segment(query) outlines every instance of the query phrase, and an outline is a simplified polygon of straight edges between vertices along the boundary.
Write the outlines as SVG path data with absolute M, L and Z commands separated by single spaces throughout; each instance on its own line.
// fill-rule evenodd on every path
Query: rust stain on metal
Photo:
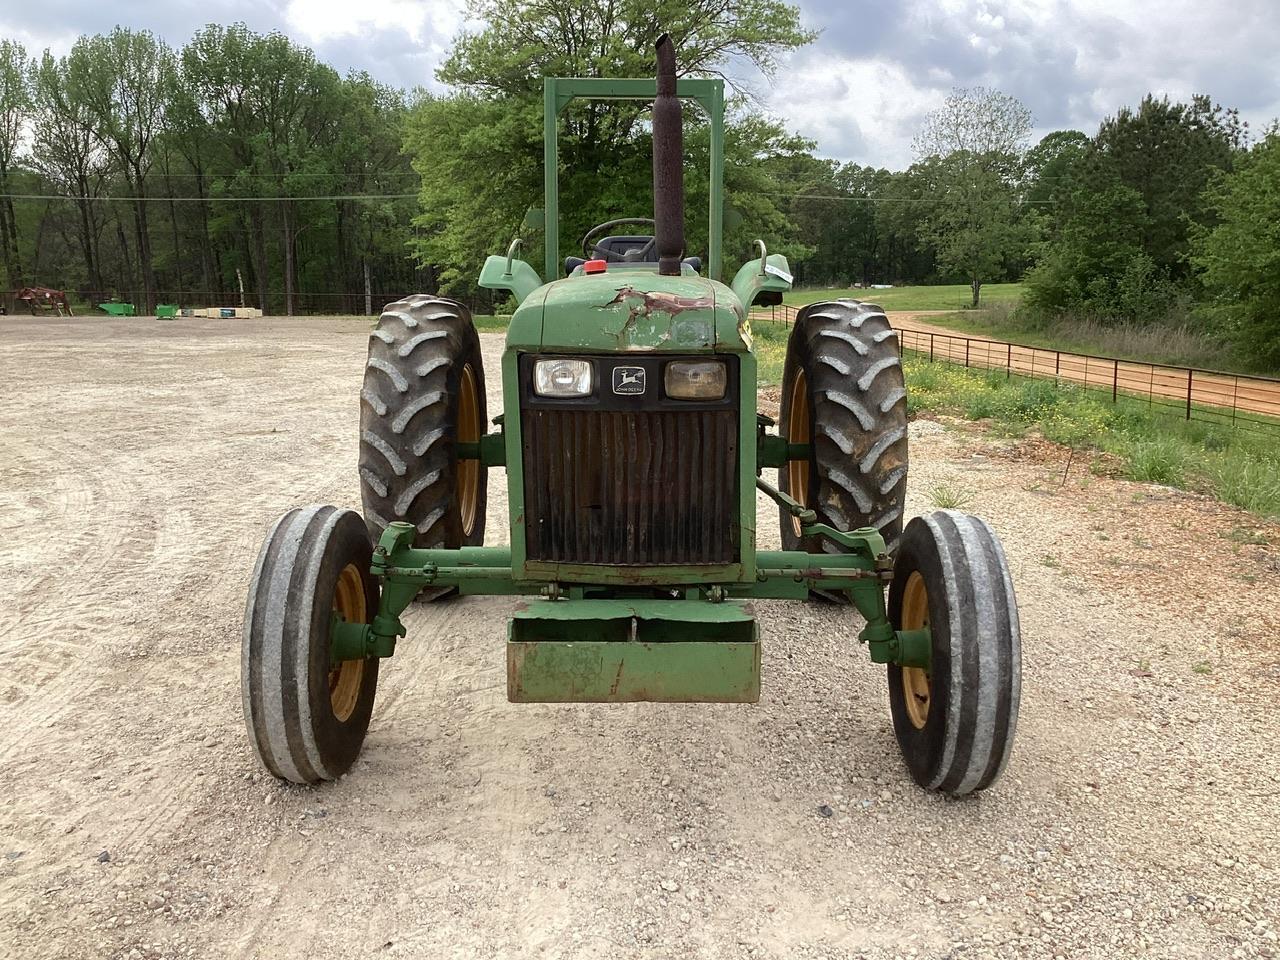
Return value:
M 619 340 L 631 329 L 641 317 L 648 317 L 655 313 L 663 313 L 673 317 L 690 310 L 709 309 L 714 308 L 714 298 L 710 294 L 697 297 L 684 297 L 664 291 L 641 292 L 628 284 L 618 288 L 615 297 L 606 303 L 597 305 L 599 309 L 606 309 L 618 305 L 626 306 L 629 312 L 628 317 L 618 334 Z

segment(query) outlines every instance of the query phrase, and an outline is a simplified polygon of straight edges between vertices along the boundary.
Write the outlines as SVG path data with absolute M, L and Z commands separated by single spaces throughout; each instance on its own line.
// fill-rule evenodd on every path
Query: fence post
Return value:
M 965 367 L 968 368 L 970 364 L 970 345 L 971 341 L 967 338 L 965 338 L 966 349 L 965 350 Z
M 1117 402 L 1118 386 L 1118 358 L 1113 361 L 1113 404 Z
M 1055 384 L 1060 380 L 1060 369 L 1061 351 L 1055 351 Z
M 1186 403 L 1186 421 L 1191 419 L 1193 383 L 1193 370 L 1188 368 Z
M 1011 358 L 1012 344 L 1010 343 L 1007 347 L 1006 369 L 1007 373 L 1006 380 L 1008 381 L 1011 377 L 1012 368 L 1011 365 Z
M 930 345 L 929 356 L 930 362 L 934 362 L 934 339 L 935 335 L 931 332 L 929 335 L 929 347 Z

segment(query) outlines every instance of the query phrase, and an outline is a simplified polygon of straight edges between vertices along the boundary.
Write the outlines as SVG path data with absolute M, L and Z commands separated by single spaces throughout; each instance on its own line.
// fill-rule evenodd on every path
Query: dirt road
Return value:
M 911 787 L 889 729 L 883 677 L 852 640 L 858 625 L 845 607 L 760 603 L 766 691 L 759 706 L 515 706 L 505 702 L 502 639 L 511 600 L 478 597 L 412 609 L 402 650 L 386 665 L 364 758 L 342 782 L 311 790 L 279 785 L 254 766 L 240 715 L 238 652 L 244 591 L 264 528 L 287 507 L 321 500 L 356 506 L 356 400 L 369 325 L 353 320 L 198 321 L 0 319 L 0 797 L 0 957 L 301 957 L 1192 957 L 1275 956 L 1280 918 L 1280 775 L 1274 746 L 1280 713 L 1280 530 L 1194 496 L 1073 473 L 1035 442 L 999 443 L 931 422 L 913 424 L 910 509 L 924 511 L 937 484 L 962 490 L 1005 538 L 1025 621 L 1023 713 L 1007 777 L 987 795 L 956 803 Z M 498 401 L 498 337 L 484 335 L 491 399 Z M 500 474 L 491 485 L 489 531 L 505 530 Z

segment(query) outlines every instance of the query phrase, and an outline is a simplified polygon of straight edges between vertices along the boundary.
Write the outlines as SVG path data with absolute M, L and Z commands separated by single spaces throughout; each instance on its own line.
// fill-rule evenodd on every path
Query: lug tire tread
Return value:
M 481 467 L 476 520 L 470 535 L 464 534 L 462 517 L 456 497 L 458 389 L 463 367 L 470 363 L 476 375 L 482 432 L 487 420 L 483 369 L 478 335 L 465 306 L 445 298 L 417 295 L 386 305 L 370 337 L 361 401 L 359 473 L 365 520 L 375 543 L 390 520 L 410 522 L 416 527 L 415 546 L 425 548 L 452 548 L 483 543 L 487 472 Z
M 822 522 L 843 530 L 875 525 L 893 553 L 902 529 L 908 466 L 906 393 L 896 334 L 880 306 L 849 299 L 813 303 L 800 311 L 789 339 L 783 385 L 781 423 L 789 423 L 791 386 L 798 371 L 804 371 L 808 381 L 812 414 L 810 475 L 818 477 L 816 494 L 807 498 Z M 789 514 L 780 511 L 784 549 L 835 552 L 838 547 L 824 538 L 812 543 L 796 535 Z M 787 469 L 779 468 L 779 488 L 790 494 Z

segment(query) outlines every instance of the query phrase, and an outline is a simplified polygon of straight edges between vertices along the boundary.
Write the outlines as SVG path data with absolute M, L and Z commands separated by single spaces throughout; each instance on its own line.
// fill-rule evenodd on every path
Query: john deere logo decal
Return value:
M 645 368 L 635 366 L 616 366 L 613 370 L 612 386 L 614 394 L 627 395 L 638 395 L 646 393 Z

